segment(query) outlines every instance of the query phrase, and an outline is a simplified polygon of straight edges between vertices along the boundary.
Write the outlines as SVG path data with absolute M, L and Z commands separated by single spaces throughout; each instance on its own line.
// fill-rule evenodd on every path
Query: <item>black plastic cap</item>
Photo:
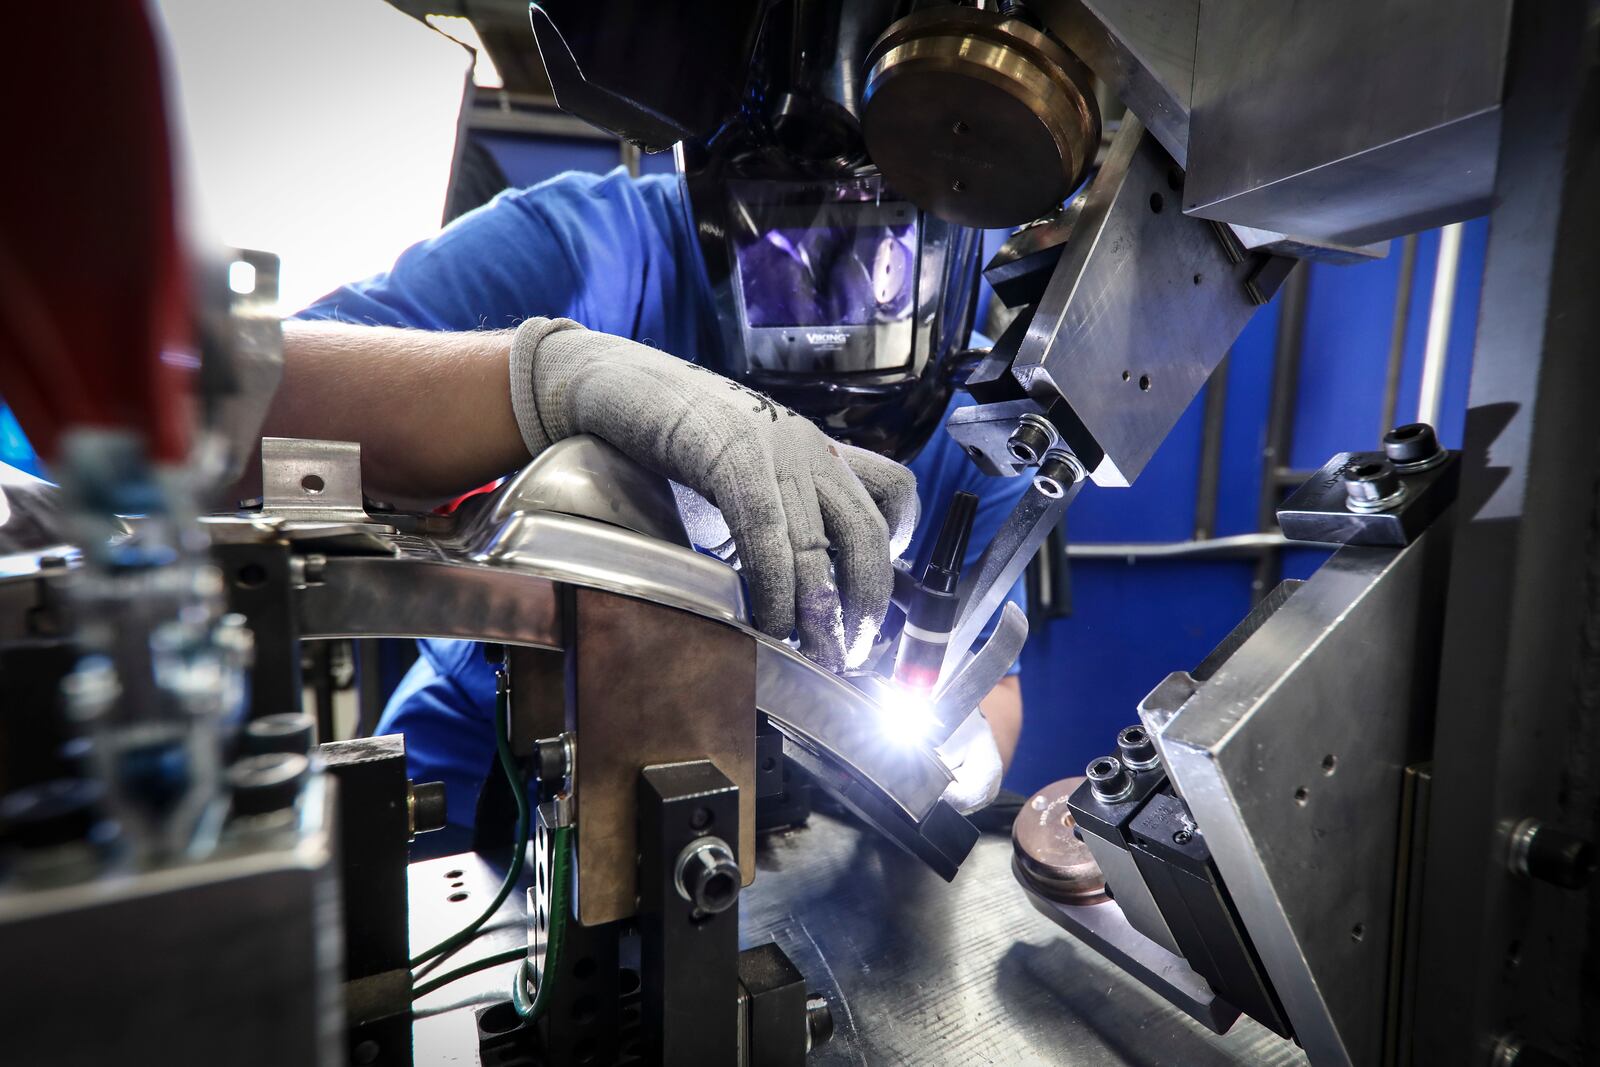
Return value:
M 294 804 L 309 773 L 310 765 L 307 756 L 291 753 L 273 753 L 247 757 L 236 762 L 228 768 L 227 777 L 232 793 L 232 813 L 237 816 L 254 816 L 282 810 Z
M 1590 883 L 1596 866 L 1596 852 L 1593 843 L 1561 830 L 1542 825 L 1533 835 L 1528 847 L 1526 863 L 1529 876 L 1566 889 L 1583 889 Z
M 276 753 L 309 754 L 315 741 L 316 725 L 314 718 L 306 713 L 292 712 L 269 715 L 253 720 L 246 725 L 242 742 L 242 750 L 249 755 Z
M 446 823 L 446 788 L 444 782 L 424 782 L 411 785 L 412 809 L 412 833 L 417 834 L 443 829 Z
M 1390 461 L 1398 465 L 1424 462 L 1437 454 L 1440 448 L 1434 428 L 1426 423 L 1412 423 L 1398 426 L 1386 433 L 1383 439 L 1384 452 Z
M 1375 501 L 1391 496 L 1400 488 L 1401 482 L 1393 463 L 1386 459 L 1379 459 L 1353 463 L 1344 469 L 1343 473 L 1347 494 L 1352 501 Z
M 1117 744 L 1121 761 L 1126 766 L 1137 769 L 1144 769 L 1153 765 L 1157 758 L 1157 753 L 1153 740 L 1146 729 L 1141 725 L 1134 725 L 1124 728 L 1117 736 Z

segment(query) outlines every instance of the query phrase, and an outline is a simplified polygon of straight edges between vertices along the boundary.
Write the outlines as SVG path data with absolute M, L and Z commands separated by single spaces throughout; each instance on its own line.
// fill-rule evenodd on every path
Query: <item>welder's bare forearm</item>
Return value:
M 370 496 L 408 505 L 431 505 L 484 484 L 530 461 L 513 413 L 507 378 L 512 331 L 434 332 L 318 322 L 284 322 L 284 377 L 263 426 L 263 435 L 357 441 L 362 447 L 364 485 Z
M 980 701 L 980 707 L 994 736 L 1003 768 L 1008 771 L 1019 740 L 1023 717 L 1022 694 L 1019 676 L 1012 675 L 1004 678 Z

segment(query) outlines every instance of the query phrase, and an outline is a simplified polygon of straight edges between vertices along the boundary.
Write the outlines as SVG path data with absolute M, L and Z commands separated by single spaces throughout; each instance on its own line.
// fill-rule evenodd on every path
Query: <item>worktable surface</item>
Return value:
M 1083 1065 L 1087 1067 L 1273 1067 L 1305 1064 L 1301 1051 L 1245 1018 L 1219 1038 L 1129 978 L 1032 909 L 1012 877 L 1010 838 L 985 833 L 953 882 L 946 884 L 917 860 L 854 823 L 818 813 L 804 827 L 766 836 L 759 846 L 757 879 L 740 897 L 742 946 L 774 940 L 833 1008 L 836 1035 L 807 1058 L 810 1065 Z M 413 950 L 435 942 L 471 918 L 500 883 L 499 867 L 472 854 L 415 863 L 410 870 Z M 416 1064 L 478 1064 L 474 1008 L 506 998 L 513 963 L 456 982 L 418 1002 L 414 1052 Z M 452 960 L 450 967 L 525 942 L 521 892 L 513 893 L 489 932 Z M 455 881 L 465 881 L 468 899 L 449 902 Z

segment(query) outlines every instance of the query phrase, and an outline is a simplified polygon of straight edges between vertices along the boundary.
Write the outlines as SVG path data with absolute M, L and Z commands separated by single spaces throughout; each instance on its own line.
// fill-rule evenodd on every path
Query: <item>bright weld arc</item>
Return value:
M 880 690 L 878 704 L 882 731 L 889 740 L 903 744 L 920 744 L 928 739 L 937 723 L 934 704 L 929 694 L 891 683 Z

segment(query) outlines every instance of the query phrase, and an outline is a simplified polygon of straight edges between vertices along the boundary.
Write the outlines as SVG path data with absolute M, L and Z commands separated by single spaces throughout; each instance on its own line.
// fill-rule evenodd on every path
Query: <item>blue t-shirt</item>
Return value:
M 717 327 L 710 289 L 675 175 L 631 178 L 620 169 L 603 176 L 570 172 L 525 190 L 509 190 L 403 253 L 388 273 L 342 287 L 300 313 L 299 318 L 451 331 L 511 328 L 530 317 L 567 317 L 595 330 L 635 339 L 691 361 L 716 343 Z M 420 657 L 391 698 L 378 731 L 404 732 L 411 777 L 446 782 L 449 822 L 470 826 L 479 790 L 493 758 L 493 675 L 475 643 L 426 639 Z M 1000 479 L 983 476 L 948 435 L 938 430 L 910 466 L 916 475 L 923 508 L 909 554 L 917 560 L 929 549 L 940 517 L 956 490 L 968 490 L 980 498 L 967 563 L 972 565 L 1029 483 L 1026 478 Z M 1021 582 L 1009 597 L 1025 607 Z M 962 393 L 950 407 L 972 402 Z

